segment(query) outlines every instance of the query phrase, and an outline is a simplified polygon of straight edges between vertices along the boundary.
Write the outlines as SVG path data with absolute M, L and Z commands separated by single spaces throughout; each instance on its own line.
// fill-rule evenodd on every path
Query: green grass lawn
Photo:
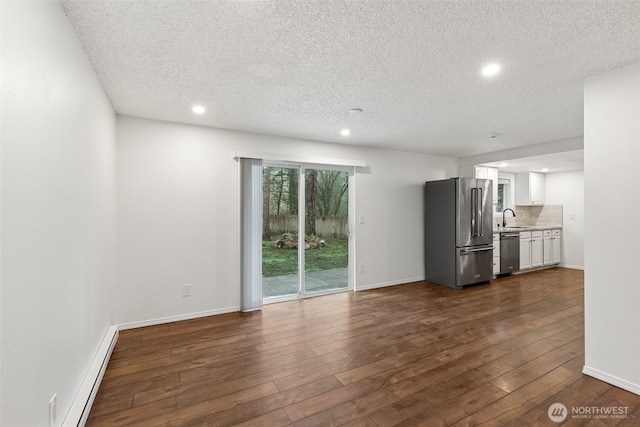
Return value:
M 305 270 L 308 272 L 347 267 L 348 261 L 348 243 L 347 239 L 325 239 L 325 247 L 316 249 L 309 249 L 305 251 Z M 270 248 L 270 244 L 281 236 L 274 236 L 271 241 L 263 241 L 262 250 L 262 257 L 263 261 L 262 265 L 264 277 L 271 277 L 292 274 L 297 274 L 298 268 L 298 253 L 297 249 L 276 249 Z

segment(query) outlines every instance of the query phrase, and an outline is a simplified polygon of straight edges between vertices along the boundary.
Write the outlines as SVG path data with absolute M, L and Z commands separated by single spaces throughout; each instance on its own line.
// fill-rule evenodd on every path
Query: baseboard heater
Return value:
M 84 427 L 87 421 L 93 403 L 97 393 L 119 335 L 117 326 L 110 326 L 96 355 L 75 398 L 69 411 L 62 424 L 63 427 Z

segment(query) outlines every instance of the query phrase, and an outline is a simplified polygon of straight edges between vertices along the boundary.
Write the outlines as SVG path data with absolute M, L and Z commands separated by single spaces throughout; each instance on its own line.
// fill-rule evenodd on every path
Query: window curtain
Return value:
M 242 276 L 241 309 L 244 312 L 262 309 L 263 304 L 262 283 L 262 203 L 263 196 L 262 187 L 262 175 L 263 171 L 261 159 L 241 158 L 242 220 Z

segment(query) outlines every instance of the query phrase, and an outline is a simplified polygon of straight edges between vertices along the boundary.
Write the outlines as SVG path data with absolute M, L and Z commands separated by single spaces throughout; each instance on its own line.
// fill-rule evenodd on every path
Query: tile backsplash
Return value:
M 563 205 L 544 205 L 542 206 L 517 206 L 513 208 L 517 215 L 514 219 L 510 211 L 505 214 L 507 226 L 522 226 L 545 227 L 562 227 L 563 223 Z M 498 224 L 502 224 L 502 214 L 494 215 L 494 226 Z

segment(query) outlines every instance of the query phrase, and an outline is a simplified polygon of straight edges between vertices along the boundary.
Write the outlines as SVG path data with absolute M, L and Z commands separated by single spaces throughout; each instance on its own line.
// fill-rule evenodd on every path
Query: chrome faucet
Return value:
M 513 217 L 516 217 L 516 215 L 514 211 L 510 208 L 508 208 L 503 210 L 503 221 L 502 226 L 505 227 L 506 227 L 506 223 L 505 214 L 507 210 L 511 211 L 513 213 Z

